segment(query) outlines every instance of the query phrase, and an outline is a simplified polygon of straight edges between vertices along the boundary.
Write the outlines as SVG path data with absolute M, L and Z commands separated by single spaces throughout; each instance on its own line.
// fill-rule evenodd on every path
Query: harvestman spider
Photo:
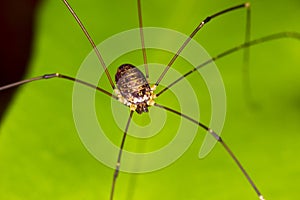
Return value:
M 95 53 L 105 72 L 107 78 L 115 94 L 112 93 L 90 83 L 65 75 L 57 73 L 49 74 L 28 79 L 0 87 L 0 91 L 21 85 L 27 83 L 44 79 L 60 78 L 76 82 L 99 91 L 121 102 L 130 108 L 130 112 L 120 147 L 112 183 L 110 198 L 112 200 L 114 196 L 114 192 L 117 178 L 119 173 L 123 148 L 132 117 L 135 111 L 139 114 L 141 114 L 148 111 L 148 107 L 154 106 L 165 110 L 182 117 L 204 129 L 216 139 L 220 143 L 235 162 L 255 191 L 259 199 L 264 200 L 263 196 L 255 184 L 236 157 L 220 136 L 207 126 L 183 113 L 177 111 L 173 109 L 155 102 L 158 97 L 174 85 L 200 68 L 218 59 L 242 49 L 246 49 L 251 46 L 273 40 L 284 38 L 291 38 L 300 39 L 300 34 L 293 32 L 282 32 L 270 35 L 254 40 L 250 40 L 250 4 L 247 3 L 239 5 L 223 10 L 205 18 L 194 30 L 178 50 L 171 60 L 166 66 L 163 72 L 154 85 L 150 87 L 150 83 L 147 81 L 149 77 L 147 57 L 144 38 L 143 26 L 142 22 L 141 1 L 137 0 L 138 8 L 138 13 L 140 33 L 140 38 L 142 46 L 142 51 L 144 62 L 145 76 L 141 71 L 131 64 L 124 64 L 119 67 L 115 76 L 116 86 L 114 83 L 107 69 L 107 66 L 95 44 L 84 26 L 67 1 L 68 0 L 62 0 L 79 25 L 92 46 Z M 207 23 L 213 19 L 226 13 L 236 10 L 242 8 L 247 8 L 247 26 L 245 43 L 227 50 L 199 65 L 192 70 L 186 73 L 159 92 L 155 92 L 156 87 L 158 86 L 170 68 L 176 60 L 182 51 L 201 28 Z M 247 59 L 249 53 L 246 51 L 245 55 Z

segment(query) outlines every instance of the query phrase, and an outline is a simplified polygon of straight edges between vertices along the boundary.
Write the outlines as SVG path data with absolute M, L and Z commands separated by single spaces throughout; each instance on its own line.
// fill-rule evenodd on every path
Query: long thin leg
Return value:
M 107 77 L 109 81 L 112 88 L 113 89 L 115 89 L 115 86 L 109 73 L 107 69 L 107 67 L 100 53 L 93 40 L 89 34 L 87 30 L 79 18 L 76 14 L 75 12 L 70 5 L 67 0 L 63 0 L 63 2 L 66 6 L 75 19 L 78 24 L 82 30 L 92 46 L 94 51 L 96 54 L 98 58 L 98 59 L 102 66 L 105 71 Z
M 31 78 L 17 82 L 3 86 L 0 87 L 0 91 L 15 87 L 31 82 L 36 81 L 47 79 L 56 78 L 60 78 L 68 80 L 79 83 L 86 86 L 97 90 L 115 99 L 118 99 L 118 97 L 103 89 L 90 83 L 65 75 L 57 73 L 52 73 L 54 74 L 46 74 L 42 76 L 39 76 Z
M 110 200 L 113 200 L 115 188 L 116 182 L 119 172 L 120 168 L 121 158 L 123 150 L 124 145 L 126 138 L 128 129 L 133 115 L 134 111 L 131 110 L 130 113 L 130 115 L 127 122 L 126 127 L 124 131 L 124 132 L 121 144 L 119 152 L 116 166 L 113 178 L 112 186 L 111 189 Z
M 251 5 L 249 3 L 246 3 L 232 7 L 229 8 L 214 14 L 205 18 L 196 28 L 185 41 L 174 56 L 173 57 L 164 70 L 160 76 L 155 84 L 157 87 L 169 69 L 173 64 L 178 57 L 182 51 L 196 34 L 202 27 L 212 19 L 223 14 L 242 8 L 247 8 Z
M 172 109 L 162 105 L 155 103 L 154 106 L 158 107 L 171 112 L 180 116 L 196 124 L 204 129 L 210 133 L 218 142 L 222 144 L 222 145 L 231 157 L 235 162 L 253 188 L 258 196 L 260 200 L 264 200 L 264 198 L 253 181 L 248 174 L 237 158 L 226 144 L 219 135 L 218 135 L 210 128 L 198 121 L 184 114 Z
M 249 105 L 253 105 L 253 99 L 251 86 L 250 81 L 250 75 L 249 71 L 250 67 L 249 68 L 250 56 L 250 48 L 244 48 L 244 57 L 243 70 L 242 74 L 243 78 L 242 77 L 244 89 L 244 94 L 246 101 Z M 251 14 L 250 5 L 247 10 L 246 17 L 246 26 L 245 39 L 245 43 L 249 43 L 251 38 Z
M 141 1 L 139 0 L 137 1 L 138 7 L 138 16 L 139 22 L 140 36 L 142 48 L 143 57 L 145 70 L 146 79 L 148 80 L 149 78 L 148 64 L 146 52 L 145 45 L 144 37 L 143 26 L 142 14 L 141 5 Z
M 208 60 L 199 65 L 193 69 L 189 71 L 179 78 L 174 81 L 166 87 L 156 94 L 157 97 L 164 93 L 174 85 L 184 78 L 188 76 L 197 70 L 219 59 L 238 51 L 245 48 L 266 42 L 284 38 L 290 38 L 300 40 L 300 33 L 294 32 L 282 32 L 278 33 L 259 38 L 240 45 L 227 50 Z

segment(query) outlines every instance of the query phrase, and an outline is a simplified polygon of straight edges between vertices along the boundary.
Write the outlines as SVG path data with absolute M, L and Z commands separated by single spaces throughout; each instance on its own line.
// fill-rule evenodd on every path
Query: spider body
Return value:
M 159 96 L 176 84 L 180 82 L 194 72 L 205 66 L 230 54 L 243 49 L 246 50 L 251 46 L 279 39 L 287 38 L 300 39 L 300 33 L 296 32 L 282 32 L 269 35 L 254 40 L 250 40 L 250 4 L 246 3 L 227 8 L 205 18 L 191 33 L 178 49 L 168 64 L 164 64 L 165 68 L 153 86 L 149 85 L 149 76 L 153 81 L 153 77 L 149 75 L 147 56 L 146 52 L 147 48 L 145 44 L 142 20 L 141 5 L 141 0 L 137 0 L 141 45 L 143 56 L 145 71 L 145 75 L 136 67 L 131 64 L 124 64 L 119 67 L 115 75 L 115 85 L 113 81 L 102 56 L 95 43 L 79 18 L 69 4 L 67 0 L 62 0 L 75 19 L 90 43 L 97 57 L 103 68 L 109 82 L 116 95 L 90 82 L 70 76 L 58 73 L 47 74 L 30 78 L 2 86 L 0 86 L 0 91 L 19 86 L 31 82 L 45 79 L 60 78 L 74 82 L 98 91 L 113 99 L 117 99 L 122 103 L 130 108 L 130 113 L 127 119 L 126 125 L 123 130 L 123 137 L 121 142 L 112 180 L 110 195 L 110 200 L 114 200 L 114 194 L 116 186 L 117 178 L 122 169 L 120 169 L 123 149 L 128 132 L 135 111 L 139 114 L 148 112 L 148 107 L 154 106 L 158 109 L 164 110 L 185 120 L 203 129 L 209 134 L 221 145 L 235 163 L 254 190 L 260 200 L 264 200 L 263 196 L 256 185 L 235 155 L 221 137 L 211 128 L 202 123 L 197 119 L 173 108 L 154 102 L 155 98 Z M 162 86 L 160 83 L 168 71 L 185 48 L 192 40 L 198 31 L 207 23 L 216 17 L 241 8 L 247 9 L 246 34 L 245 42 L 240 45 L 222 52 L 202 63 L 200 63 L 192 69 L 176 79 L 155 94 L 154 93 L 157 86 Z M 245 61 L 249 60 L 249 51 L 245 51 Z M 84 126 L 84 134 L 89 127 Z M 91 136 L 87 137 L 90 142 Z M 106 154 L 111 152 L 103 152 Z M 85 125 L 86 120 L 83 120 Z M 159 163 L 162 160 L 158 159 Z M 138 154 L 134 154 L 136 157 Z M 92 137 L 94 140 L 94 135 Z
M 139 69 L 134 66 L 130 64 L 124 64 L 119 67 L 115 76 L 116 85 L 118 89 L 115 89 L 115 92 L 122 103 L 130 107 L 131 110 L 135 111 L 139 114 L 142 114 L 144 112 L 148 112 L 148 107 L 154 104 L 154 100 L 155 96 L 153 93 L 154 89 L 150 87 L 149 83 L 144 75 Z

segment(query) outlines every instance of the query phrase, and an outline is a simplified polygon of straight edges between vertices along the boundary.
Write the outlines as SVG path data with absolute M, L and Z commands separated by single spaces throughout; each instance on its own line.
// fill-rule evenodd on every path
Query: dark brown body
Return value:
M 124 64 L 119 67 L 115 76 L 115 80 L 120 93 L 124 99 L 123 103 L 129 106 L 136 105 L 136 112 L 140 114 L 144 112 L 148 112 L 148 106 L 147 102 L 150 100 L 151 96 L 151 89 L 144 75 L 139 69 L 134 66 L 130 64 Z

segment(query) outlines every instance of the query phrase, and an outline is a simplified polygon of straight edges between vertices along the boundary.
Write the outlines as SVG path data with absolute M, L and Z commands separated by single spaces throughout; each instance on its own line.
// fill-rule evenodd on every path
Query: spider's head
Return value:
M 148 112 L 148 105 L 144 102 L 137 104 L 136 107 L 135 111 L 139 114 L 142 114 L 144 112 Z

